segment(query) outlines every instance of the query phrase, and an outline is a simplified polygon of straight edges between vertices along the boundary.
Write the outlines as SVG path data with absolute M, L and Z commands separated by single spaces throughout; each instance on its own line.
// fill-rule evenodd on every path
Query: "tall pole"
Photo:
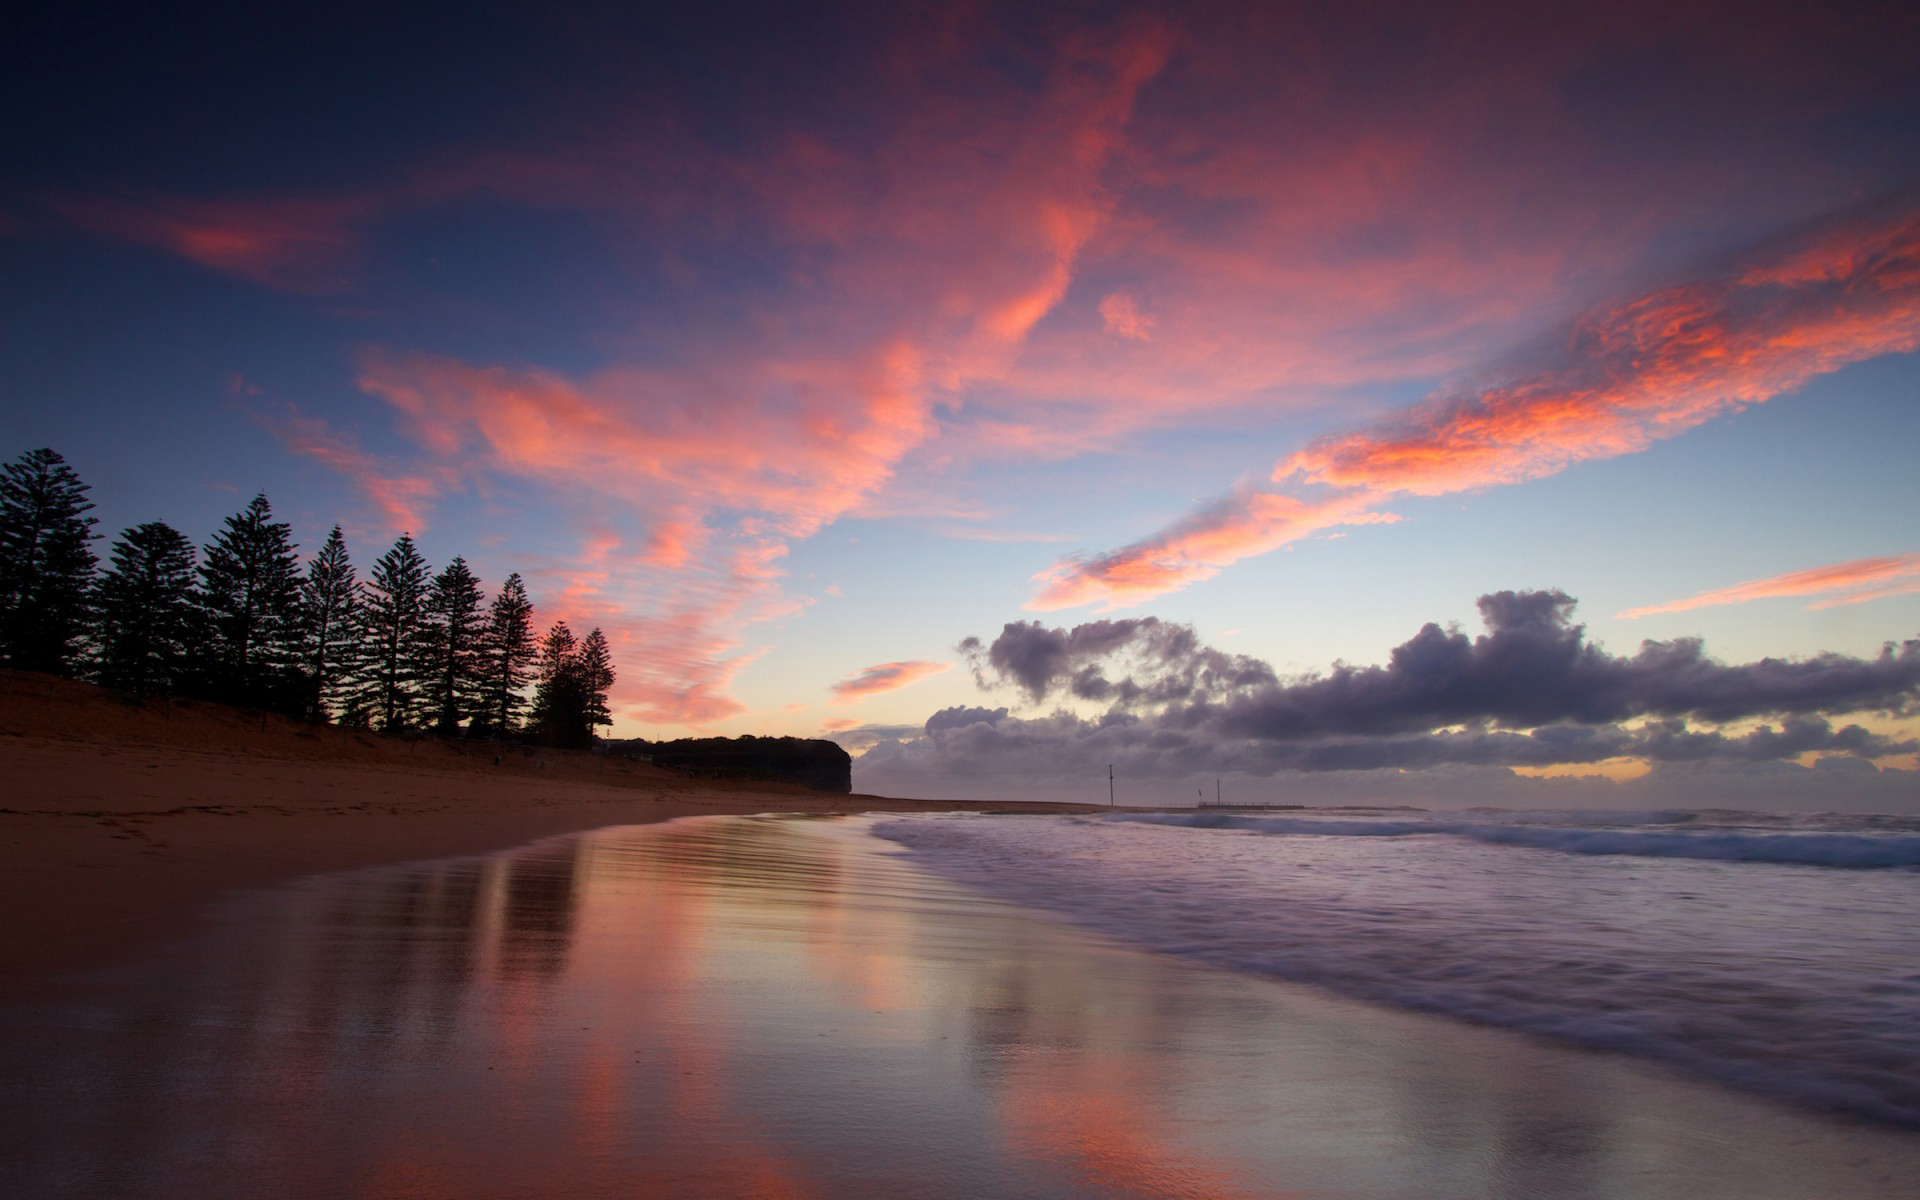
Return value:
M 1216 777 L 1216 805 L 1218 806 L 1221 802 L 1220 778 Z
M 1114 807 L 1114 788 L 1113 767 L 1110 763 L 1109 768 L 1109 779 L 1110 789 L 1109 808 Z

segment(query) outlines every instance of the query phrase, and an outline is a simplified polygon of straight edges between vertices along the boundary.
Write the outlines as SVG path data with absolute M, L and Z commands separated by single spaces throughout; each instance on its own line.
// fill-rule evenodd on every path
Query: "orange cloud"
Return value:
M 425 475 L 394 472 L 360 449 L 352 438 L 328 427 L 323 421 L 301 415 L 289 405 L 282 414 L 263 416 L 262 420 L 290 451 L 326 466 L 352 481 L 383 515 L 385 530 L 390 533 L 421 532 L 427 528 L 426 505 L 440 494 L 441 482 Z
M 1869 589 L 1827 599 L 1808 605 L 1808 609 L 1816 611 L 1845 606 L 1920 592 L 1920 580 L 1898 583 L 1886 587 Z
M 1249 490 L 1154 537 L 1106 555 L 1067 559 L 1035 577 L 1037 592 L 1026 608 L 1042 612 L 1099 603 L 1109 610 L 1141 602 L 1213 576 L 1233 562 L 1270 551 L 1318 531 L 1345 524 L 1375 523 L 1392 517 L 1363 511 L 1373 497 L 1347 496 L 1316 503 L 1283 494 Z
M 918 660 L 882 663 L 865 668 L 856 674 L 832 685 L 829 690 L 834 694 L 832 703 L 839 705 L 856 703 L 875 695 L 903 688 L 922 679 L 949 671 L 955 664 Z
M 696 539 L 697 514 L 722 508 L 761 513 L 781 535 L 805 537 L 844 513 L 890 478 L 896 460 L 931 431 L 932 422 L 915 349 L 897 343 L 862 361 L 761 361 L 682 375 L 615 369 L 578 381 L 546 371 L 471 365 L 430 356 L 369 353 L 363 357 L 359 386 L 393 406 L 417 441 L 431 453 L 574 490 L 585 489 L 669 515 L 657 528 L 652 553 L 669 564 Z
M 1131 340 L 1144 341 L 1149 340 L 1155 321 L 1140 311 L 1134 297 L 1125 293 L 1111 293 L 1101 299 L 1099 306 L 1099 312 L 1108 331 Z
M 1439 495 L 1542 477 L 1579 461 L 1632 453 L 1722 414 L 1768 400 L 1844 365 L 1920 346 L 1920 214 L 1908 213 L 1890 222 L 1844 227 L 1785 257 L 1788 262 L 1816 255 L 1833 269 L 1851 268 L 1841 276 L 1767 270 L 1765 263 L 1734 277 L 1666 288 L 1581 320 L 1565 353 L 1569 364 L 1511 385 L 1434 403 L 1392 427 L 1331 438 L 1285 460 L 1274 478 L 1388 493 Z
M 735 630 L 756 620 L 755 604 L 765 598 L 764 589 L 733 582 L 648 593 L 650 611 L 638 611 L 628 581 L 613 575 L 601 588 L 538 596 L 535 621 L 542 627 L 563 619 L 578 633 L 598 625 L 608 636 L 618 676 L 611 698 L 616 717 L 645 724 L 697 727 L 738 715 L 747 710 L 729 693 L 733 678 L 760 655 L 744 650 Z
M 1689 598 L 1626 610 L 1617 614 L 1620 619 L 1636 619 L 1652 615 L 1686 611 L 1700 608 L 1741 604 L 1760 599 L 1809 596 L 1841 593 L 1808 606 L 1812 609 L 1823 609 L 1920 591 L 1920 554 L 1906 554 L 1848 561 L 1745 582 L 1697 594 Z
M 864 167 L 889 181 L 883 196 L 848 184 L 836 148 L 798 136 L 750 162 L 695 155 L 680 172 L 713 177 L 717 200 L 808 251 L 807 304 L 796 309 L 755 308 L 744 323 L 698 332 L 667 366 L 615 366 L 582 375 L 372 349 L 361 356 L 359 387 L 386 402 L 426 458 L 472 473 L 534 480 L 604 523 L 629 531 L 617 552 L 549 571 L 558 611 L 580 611 L 629 640 L 642 674 L 623 673 L 613 695 L 617 712 L 650 721 L 713 721 L 740 711 L 725 689 L 743 661 L 742 628 L 796 612 L 801 602 L 783 596 L 779 561 L 789 543 L 874 504 L 911 453 L 935 440 L 938 410 L 957 409 L 960 389 L 998 376 L 1071 285 L 1075 262 L 1111 207 L 1098 177 L 1117 145 L 1139 86 L 1165 61 L 1161 39 L 1148 29 L 1063 45 L 1049 82 L 1014 111 L 989 115 L 947 102 L 903 113 L 897 141 L 866 159 Z M 845 702 L 911 681 L 921 664 L 899 664 L 904 673 L 841 692 Z
M 1385 519 L 1378 506 L 1398 495 L 1436 496 L 1540 478 L 1579 462 L 1633 453 L 1729 411 L 1757 404 L 1851 363 L 1920 346 L 1920 212 L 1857 216 L 1720 277 L 1662 289 L 1579 320 L 1558 364 L 1504 386 L 1439 398 L 1377 428 L 1328 438 L 1280 462 L 1271 478 L 1288 492 L 1246 491 L 1157 535 L 1111 553 L 1066 560 L 1040 575 L 1031 608 L 1047 610 L 1103 601 L 1108 608 L 1138 603 L 1216 574 L 1222 567 L 1331 526 Z
M 162 249 L 208 268 L 235 274 L 261 284 L 305 292 L 323 293 L 345 289 L 363 237 L 358 226 L 379 214 L 383 206 L 374 196 L 357 195 L 325 197 L 279 197 L 213 200 L 87 196 L 62 196 L 49 202 L 62 217 L 88 232 Z

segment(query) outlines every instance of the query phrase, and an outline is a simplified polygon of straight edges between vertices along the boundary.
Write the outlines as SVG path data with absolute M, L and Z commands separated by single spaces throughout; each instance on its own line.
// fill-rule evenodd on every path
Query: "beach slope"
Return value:
M 0 670 L 0 757 L 6 779 L 0 802 L 0 995 L 44 984 L 46 978 L 111 959 L 180 927 L 189 915 L 218 894 L 330 870 L 502 849 L 554 834 L 700 814 L 767 812 L 822 813 L 977 809 L 1066 810 L 1074 806 L 915 801 L 811 791 L 794 785 L 692 779 L 605 756 L 451 740 L 390 738 L 207 703 L 137 697 L 68 680 Z

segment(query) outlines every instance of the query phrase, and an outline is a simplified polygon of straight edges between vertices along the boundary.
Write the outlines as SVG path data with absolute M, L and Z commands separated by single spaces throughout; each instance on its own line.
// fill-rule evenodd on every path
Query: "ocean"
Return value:
M 1116 940 L 1168 956 L 1633 1056 L 1796 1104 L 1920 1128 L 1920 818 L 1826 814 L 1789 816 L 1733 811 L 1585 812 L 1207 811 L 1040 818 L 955 815 L 881 821 L 875 832 L 905 848 L 915 864 L 990 894 L 1049 912 Z

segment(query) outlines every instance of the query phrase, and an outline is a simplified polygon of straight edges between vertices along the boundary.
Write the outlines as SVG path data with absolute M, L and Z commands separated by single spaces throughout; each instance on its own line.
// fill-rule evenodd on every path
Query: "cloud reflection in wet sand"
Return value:
M 723 818 L 597 833 L 491 857 L 323 877 L 228 905 L 204 936 L 102 981 L 89 999 L 0 1014 L 0 1191 L 17 1196 L 541 1196 L 852 1197 L 1750 1195 L 1767 1190 L 1883 1195 L 1920 1156 L 1911 1137 L 1790 1115 L 1603 1056 L 1568 1054 L 1498 1033 L 1370 1009 L 1110 946 L 920 874 L 850 822 Z

